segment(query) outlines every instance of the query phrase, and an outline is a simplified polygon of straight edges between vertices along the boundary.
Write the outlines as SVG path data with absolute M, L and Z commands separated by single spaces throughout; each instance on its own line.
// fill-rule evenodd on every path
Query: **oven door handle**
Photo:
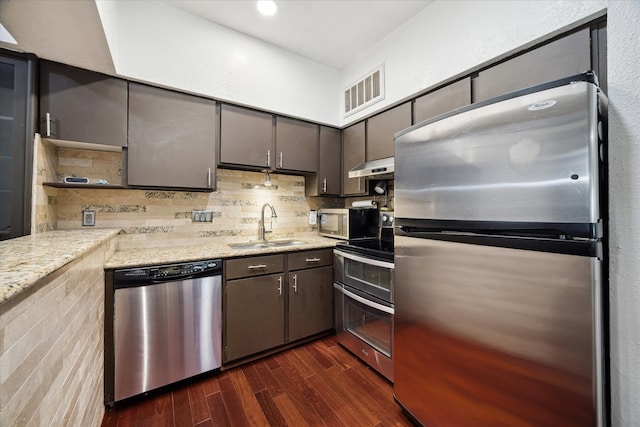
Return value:
M 394 263 L 387 262 L 359 256 L 348 253 L 343 252 L 337 249 L 334 249 L 334 253 L 337 255 L 357 262 L 389 269 L 394 269 Z
M 390 307 L 368 300 L 353 293 L 349 291 L 342 286 L 334 282 L 334 288 L 338 290 L 348 297 L 367 306 L 386 313 L 393 315 L 394 313 L 394 308 Z

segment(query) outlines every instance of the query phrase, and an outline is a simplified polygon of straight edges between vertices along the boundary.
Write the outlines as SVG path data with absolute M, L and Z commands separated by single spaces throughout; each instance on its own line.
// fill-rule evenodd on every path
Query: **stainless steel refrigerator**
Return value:
M 488 426 L 600 426 L 606 424 L 605 362 L 606 272 L 604 140 L 607 100 L 599 89 L 595 75 L 590 72 L 513 93 L 448 113 L 398 133 L 395 140 L 395 251 L 394 396 L 407 413 L 424 426 L 461 427 Z

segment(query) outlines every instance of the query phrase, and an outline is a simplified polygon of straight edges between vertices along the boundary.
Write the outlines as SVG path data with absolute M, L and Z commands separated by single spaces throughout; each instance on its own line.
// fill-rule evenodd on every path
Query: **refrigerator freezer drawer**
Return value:
M 599 218 L 599 149 L 598 124 L 601 119 L 598 110 L 599 96 L 597 86 L 586 82 L 579 82 L 508 99 L 459 113 L 419 127 L 397 137 L 395 141 L 395 218 L 553 223 L 597 223 Z
M 602 344 L 600 262 L 598 258 L 396 236 L 395 266 L 396 288 L 394 335 L 394 395 L 406 410 L 427 426 L 480 426 L 495 425 L 600 426 L 603 418 L 602 399 Z

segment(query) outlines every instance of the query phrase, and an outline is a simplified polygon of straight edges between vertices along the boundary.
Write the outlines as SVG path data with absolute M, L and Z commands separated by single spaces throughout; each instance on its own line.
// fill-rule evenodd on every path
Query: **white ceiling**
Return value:
M 260 15 L 253 0 L 161 0 L 177 8 L 215 23 L 262 40 L 312 60 L 337 69 L 342 69 L 357 59 L 393 31 L 434 0 L 276 0 L 278 11 L 275 16 L 267 17 Z

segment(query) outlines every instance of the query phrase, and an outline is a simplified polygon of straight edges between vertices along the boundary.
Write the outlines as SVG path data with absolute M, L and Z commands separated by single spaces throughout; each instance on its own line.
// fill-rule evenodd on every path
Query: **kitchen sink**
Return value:
M 305 242 L 299 240 L 291 239 L 274 239 L 272 240 L 258 240 L 228 244 L 229 247 L 236 249 L 253 249 L 273 247 L 282 247 L 300 245 L 304 244 Z

